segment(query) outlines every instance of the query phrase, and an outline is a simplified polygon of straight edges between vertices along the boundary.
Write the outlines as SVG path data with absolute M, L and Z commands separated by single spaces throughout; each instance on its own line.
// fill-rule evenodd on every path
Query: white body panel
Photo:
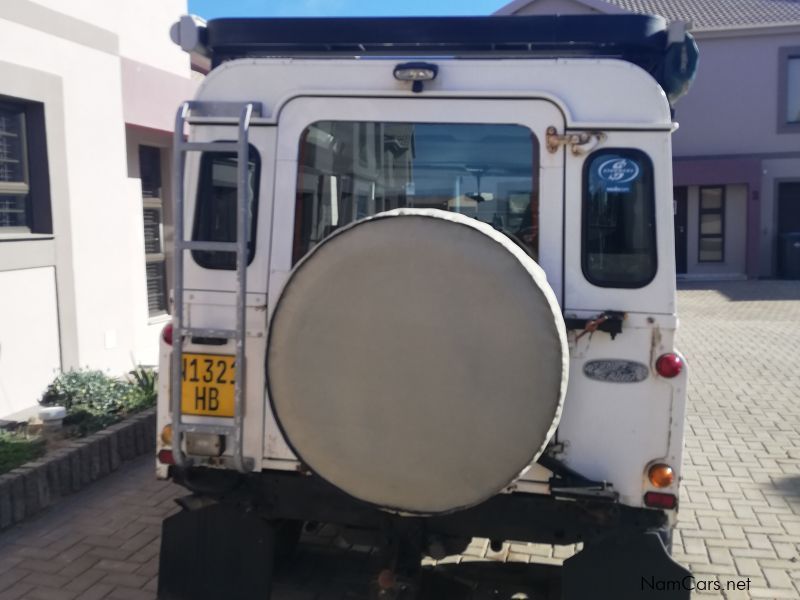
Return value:
M 255 258 L 248 268 L 248 392 L 245 412 L 244 455 L 256 459 L 256 468 L 296 470 L 299 465 L 280 432 L 266 398 L 263 363 L 269 316 L 291 271 L 299 140 L 305 127 L 320 120 L 520 124 L 532 130 L 539 142 L 540 262 L 566 316 L 588 318 L 610 309 L 627 313 L 622 333 L 614 339 L 602 331 L 580 337 L 570 333 L 571 361 L 570 382 L 556 441 L 561 445 L 559 459 L 589 479 L 609 481 L 625 504 L 641 507 L 644 492 L 648 490 L 647 467 L 654 462 L 668 462 L 676 471 L 675 485 L 663 491 L 677 494 L 683 438 L 686 371 L 671 381 L 657 376 L 654 362 L 662 353 L 671 352 L 676 324 L 672 226 L 671 119 L 668 103 L 658 84 L 640 68 L 617 60 L 438 60 L 440 75 L 418 95 L 391 75 L 396 60 L 304 60 L 250 59 L 229 62 L 211 71 L 196 99 L 204 101 L 255 101 L 263 103 L 263 116 L 255 119 L 249 140 L 262 157 Z M 563 147 L 549 153 L 545 143 L 545 130 L 552 125 L 559 132 L 588 129 L 606 133 L 600 148 L 636 148 L 648 154 L 654 166 L 658 271 L 650 284 L 634 289 L 596 287 L 586 280 L 581 268 L 581 216 L 584 158 Z M 192 327 L 233 328 L 235 310 L 234 273 L 200 268 L 187 252 L 185 262 L 185 315 Z M 585 362 L 592 359 L 628 359 L 648 366 L 649 377 L 640 383 L 614 383 L 591 380 L 582 373 Z M 236 138 L 229 118 L 192 118 L 192 139 L 205 141 Z M 546 492 L 549 472 L 536 464 L 516 486 L 520 491 Z M 187 163 L 187 223 L 192 223 L 199 160 L 191 157 Z M 168 422 L 166 378 L 162 378 L 159 412 L 159 428 Z M 184 350 L 233 354 L 233 344 L 212 348 L 186 345 Z M 162 344 L 162 366 L 170 350 Z

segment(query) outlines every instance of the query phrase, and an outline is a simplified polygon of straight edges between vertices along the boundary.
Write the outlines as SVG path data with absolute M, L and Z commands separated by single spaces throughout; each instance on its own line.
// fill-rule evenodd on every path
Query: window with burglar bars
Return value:
M 20 105 L 2 102 L 0 106 L 0 231 L 30 231 L 28 209 L 29 182 L 24 108 Z
M 149 315 L 152 317 L 166 314 L 167 306 L 166 258 L 164 244 L 163 209 L 161 167 L 161 148 L 141 145 L 139 149 L 140 174 L 143 198 L 143 216 L 148 304 Z

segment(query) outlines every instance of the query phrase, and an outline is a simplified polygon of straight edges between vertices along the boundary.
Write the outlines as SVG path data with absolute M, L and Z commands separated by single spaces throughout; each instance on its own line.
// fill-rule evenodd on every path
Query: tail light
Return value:
M 166 465 L 174 465 L 175 463 L 173 454 L 171 450 L 167 449 L 163 449 L 158 452 L 157 458 L 159 462 Z
M 647 507 L 666 509 L 673 509 L 677 507 L 677 497 L 672 494 L 657 492 L 647 492 L 644 497 L 644 503 Z
M 166 344 L 172 346 L 173 340 L 173 325 L 171 322 L 166 324 L 161 333 L 162 338 Z
M 683 362 L 680 356 L 674 353 L 668 353 L 659 357 L 656 362 L 656 370 L 659 375 L 666 378 L 673 378 L 679 375 L 683 368 Z

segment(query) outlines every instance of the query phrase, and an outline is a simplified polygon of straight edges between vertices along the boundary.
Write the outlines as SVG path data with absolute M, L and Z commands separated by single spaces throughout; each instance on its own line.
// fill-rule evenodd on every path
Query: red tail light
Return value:
M 167 449 L 163 449 L 158 452 L 157 458 L 159 462 L 163 464 L 170 465 L 174 465 L 175 463 L 173 454 L 171 450 Z
M 661 377 L 669 378 L 673 378 L 679 375 L 683 368 L 683 361 L 676 353 L 668 353 L 659 357 L 656 362 L 656 370 Z
M 677 498 L 675 495 L 658 492 L 647 492 L 644 497 L 644 502 L 646 506 L 655 508 L 668 509 L 673 509 L 677 507 Z
M 171 346 L 173 342 L 173 326 L 171 322 L 166 324 L 162 331 L 161 335 L 164 342 Z

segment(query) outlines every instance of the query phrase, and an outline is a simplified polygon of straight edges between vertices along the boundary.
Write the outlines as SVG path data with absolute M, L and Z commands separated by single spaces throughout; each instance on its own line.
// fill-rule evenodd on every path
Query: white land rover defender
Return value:
M 158 413 L 157 474 L 188 488 L 182 511 L 164 522 L 158 597 L 176 600 L 269 598 L 274 558 L 289 551 L 304 523 L 330 523 L 380 549 L 373 581 L 377 598 L 413 598 L 420 589 L 420 558 L 459 554 L 474 537 L 584 546 L 564 563 L 559 594 L 565 599 L 650 597 L 642 580 L 675 581 L 690 576 L 667 552 L 678 506 L 687 376 L 685 363 L 674 347 L 676 319 L 671 159 L 672 105 L 689 87 L 697 62 L 697 48 L 683 27 L 649 16 L 528 17 L 361 19 L 219 19 L 205 23 L 187 16 L 172 28 L 173 39 L 188 51 L 206 53 L 213 66 L 195 98 L 179 108 L 175 129 L 173 319 L 162 335 Z

